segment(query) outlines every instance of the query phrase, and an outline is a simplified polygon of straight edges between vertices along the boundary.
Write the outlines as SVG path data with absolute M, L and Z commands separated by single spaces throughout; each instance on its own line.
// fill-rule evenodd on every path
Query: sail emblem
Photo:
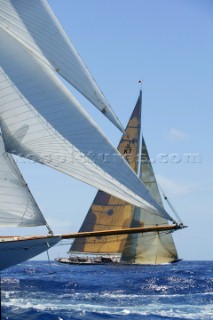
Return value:
M 131 143 L 133 142 L 129 142 L 124 149 L 124 154 L 123 156 L 126 161 L 130 164 L 132 161 L 132 146 L 131 148 L 130 143 Z
M 107 214 L 110 216 L 114 215 L 113 214 L 113 209 L 111 209 L 107 211 Z
M 130 154 L 132 150 L 131 146 L 130 148 L 130 143 L 125 147 L 124 152 L 124 154 Z

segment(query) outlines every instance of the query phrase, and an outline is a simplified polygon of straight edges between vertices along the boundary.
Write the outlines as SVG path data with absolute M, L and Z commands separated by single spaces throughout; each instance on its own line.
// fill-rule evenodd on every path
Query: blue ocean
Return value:
M 99 265 L 95 266 L 81 265 L 65 265 L 52 262 L 50 267 L 49 262 L 37 261 L 30 261 L 4 271 L 1 275 L 2 279 L 2 320 L 17 320 L 75 320 L 80 319 L 93 320 L 114 319 L 131 320 L 148 319 L 152 320 L 169 319 L 213 319 L 213 262 L 205 261 L 184 261 L 171 265 L 158 266 L 120 265 Z

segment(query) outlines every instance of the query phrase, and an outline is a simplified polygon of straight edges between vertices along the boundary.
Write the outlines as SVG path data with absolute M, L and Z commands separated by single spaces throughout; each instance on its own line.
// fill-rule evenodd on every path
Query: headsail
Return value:
M 107 230 L 130 227 L 131 223 L 133 211 L 133 206 L 121 200 L 102 191 L 98 191 L 96 196 L 89 210 L 79 231 L 80 232 Z M 119 151 L 129 163 L 134 171 L 137 172 L 138 157 L 140 144 L 141 114 L 141 91 L 134 110 L 131 116 L 125 131 L 127 133 L 122 137 L 118 147 Z M 97 237 L 91 238 L 75 239 L 70 249 L 70 252 L 106 253 L 122 253 L 127 235 L 119 235 L 121 236 Z
M 145 208 L 149 211 L 161 215 L 166 218 L 171 219 L 165 210 L 158 205 L 127 163 L 101 132 L 89 116 L 75 99 L 50 68 L 6 32 L 0 29 L 0 40 L 1 44 L 0 57 L 1 64 L 0 75 L 0 110 L 1 128 L 7 151 L 16 154 L 31 158 L 36 161 L 50 166 L 122 199 L 128 202 Z
M 46 225 L 46 222 L 43 216 L 30 192 L 20 172 L 11 155 L 5 152 L 3 141 L 0 134 L 0 193 L 1 197 L 0 206 L 0 227 L 26 227 Z
M 92 103 L 122 131 L 122 125 L 113 111 L 108 102 L 92 77 L 90 73 L 72 44 L 51 9 L 46 0 L 38 0 L 34 1 L 24 0 L 0 0 L 0 28 L 9 34 L 27 48 L 31 54 L 33 54 L 38 57 L 41 61 L 53 69 L 63 77 L 88 99 Z
M 129 235 L 126 241 L 125 247 L 122 255 L 121 260 L 125 262 L 143 264 L 159 264 L 171 262 L 176 261 L 178 258 L 176 248 L 172 236 L 170 232 L 166 231 L 167 232 L 154 232 L 143 234 L 139 234 Z M 162 204 L 161 196 L 159 191 L 154 173 L 145 142 L 144 137 L 142 140 L 142 160 L 140 173 L 140 177 L 144 183 L 158 203 Z M 147 214 L 145 210 L 135 207 L 133 215 L 133 219 L 131 227 L 145 226 L 156 225 L 166 225 L 168 224 L 167 220 L 155 215 L 151 213 Z

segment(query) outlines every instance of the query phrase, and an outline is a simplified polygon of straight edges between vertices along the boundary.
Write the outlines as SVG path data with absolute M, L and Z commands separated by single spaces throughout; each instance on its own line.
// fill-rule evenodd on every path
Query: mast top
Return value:
M 142 88 L 143 80 L 139 80 L 138 82 L 140 86 L 140 91 L 142 91 Z

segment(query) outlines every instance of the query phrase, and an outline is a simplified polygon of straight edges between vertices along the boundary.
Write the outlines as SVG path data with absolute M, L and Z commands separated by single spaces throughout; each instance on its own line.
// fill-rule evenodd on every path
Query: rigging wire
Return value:
M 159 182 L 158 184 L 160 189 L 162 193 L 164 199 L 167 203 L 170 208 L 176 217 L 179 223 L 180 224 L 184 225 L 183 221 L 182 220 L 175 209 L 166 195 L 164 191 L 160 185 L 159 186 Z
M 48 252 L 49 249 L 46 250 L 48 259 L 49 266 L 49 270 L 48 274 L 53 274 L 57 272 L 53 271 L 51 262 L 49 254 L 49 250 Z M 47 246 L 50 247 L 48 243 L 47 241 Z

